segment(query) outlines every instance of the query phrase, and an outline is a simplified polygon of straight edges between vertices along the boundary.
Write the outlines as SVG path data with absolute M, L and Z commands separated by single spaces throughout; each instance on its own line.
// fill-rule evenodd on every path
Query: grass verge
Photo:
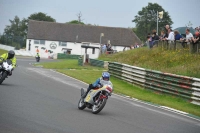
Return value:
M 0 55 L 5 54 L 3 53 L 7 53 L 7 51 L 5 50 L 0 49 Z
M 66 60 L 59 60 L 56 62 L 51 62 L 43 63 L 35 64 L 35 66 L 43 66 L 44 68 L 51 69 L 92 69 L 99 70 L 103 70 L 103 68 L 95 67 L 87 65 L 85 66 L 78 66 L 78 60 L 68 59 L 70 60 L 64 59 Z
M 151 50 L 145 47 L 141 48 L 118 53 L 117 54 L 103 55 L 99 58 L 100 60 L 113 61 L 131 65 L 148 69 L 160 71 L 170 73 L 187 76 L 195 77 L 200 78 L 200 54 L 190 54 L 188 49 L 180 49 L 175 51 L 173 50 L 163 50 L 160 48 L 155 48 L 151 49 Z
M 181 98 L 178 98 L 173 96 L 162 94 L 158 94 L 149 90 L 143 89 L 139 87 L 131 85 L 131 84 L 125 82 L 111 76 L 111 80 L 114 86 L 114 93 L 127 95 L 138 99 L 157 104 L 159 104 L 163 106 L 167 106 L 176 109 L 193 114 L 199 116 L 200 116 L 200 106 L 192 104 L 186 101 Z M 87 66 L 82 67 L 77 65 L 78 64 L 77 60 L 63 60 L 63 62 L 59 62 L 43 63 L 37 65 L 43 65 L 44 68 L 58 69 L 56 70 L 67 75 L 85 82 L 89 84 L 90 83 L 94 82 L 96 79 L 100 77 L 102 72 L 105 71 L 103 68 L 99 68 L 95 67 Z M 68 68 L 72 68 L 71 70 Z

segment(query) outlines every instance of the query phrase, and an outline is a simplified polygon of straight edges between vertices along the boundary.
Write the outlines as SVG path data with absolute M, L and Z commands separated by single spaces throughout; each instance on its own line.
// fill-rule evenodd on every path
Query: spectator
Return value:
M 174 30 L 175 38 L 174 46 L 176 49 L 176 41 L 181 39 L 182 37 L 180 33 L 176 30 L 175 32 Z
M 111 47 L 111 44 L 107 44 L 107 48 L 108 54 L 111 54 L 112 50 L 113 51 Z
M 155 33 L 157 32 L 153 32 L 152 36 L 153 46 L 156 44 L 158 44 L 159 38 L 159 36 Z
M 198 52 L 198 45 L 200 38 L 200 36 L 199 31 L 198 33 L 196 30 L 195 35 L 192 39 L 191 52 L 193 53 Z
M 102 47 L 102 53 L 103 55 L 106 51 L 106 45 L 105 43 Z
M 196 37 L 192 38 L 192 42 L 193 44 L 197 44 L 200 40 L 200 33 L 199 32 L 195 32 L 195 36 Z
M 158 40 L 159 40 L 159 37 L 156 33 L 155 31 L 152 35 L 152 39 L 153 41 Z
M 132 45 L 131 44 L 130 49 L 134 49 L 134 45 Z
M 139 44 L 136 42 L 134 46 L 134 48 L 139 48 Z
M 168 29 L 170 29 L 170 27 L 171 26 L 167 25 L 165 27 L 166 32 L 165 33 L 167 38 L 169 36 Z
M 147 37 L 147 42 L 146 40 L 148 48 L 151 49 L 152 48 L 151 41 L 151 36 L 149 34 Z
M 174 44 L 174 49 L 175 47 L 174 41 L 175 39 L 174 33 L 170 27 L 168 30 L 169 35 L 167 35 L 169 36 L 164 39 L 168 41 L 168 45 L 169 49 L 171 49 L 171 45 Z
M 190 33 L 190 29 L 186 29 L 186 39 L 179 39 L 182 41 L 182 45 L 184 49 L 185 47 L 185 43 L 190 44 L 190 43 L 193 39 L 193 35 Z
M 166 38 L 167 37 L 164 30 L 162 32 L 161 30 L 160 40 L 162 40 Z
M 175 36 L 175 40 L 180 40 L 182 37 L 178 31 L 176 31 L 178 30 L 174 31 Z
M 174 33 L 170 27 L 168 30 L 169 35 L 167 36 L 169 37 L 164 38 L 167 40 L 171 42 L 173 42 L 175 40 Z
M 153 41 L 152 37 L 150 33 L 148 33 L 149 40 L 148 38 L 149 47 L 152 48 L 153 46 Z

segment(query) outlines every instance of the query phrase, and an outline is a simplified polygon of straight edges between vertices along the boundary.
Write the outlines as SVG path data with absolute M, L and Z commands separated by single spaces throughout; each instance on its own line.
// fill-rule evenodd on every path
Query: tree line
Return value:
M 44 13 L 40 12 L 32 14 L 27 18 L 23 18 L 22 20 L 17 16 L 15 16 L 13 20 L 9 20 L 10 24 L 5 27 L 4 32 L 1 36 L 0 39 L 0 43 L 12 46 L 14 46 L 18 49 L 26 46 L 26 41 L 28 29 L 28 21 L 30 20 L 45 21 L 52 22 L 56 22 L 56 20 L 50 16 Z M 159 26 L 158 31 L 159 31 L 163 30 L 165 25 L 172 25 L 173 23 L 170 17 L 168 12 L 163 9 L 159 4 L 155 3 L 148 3 L 147 7 L 143 7 L 141 11 L 139 11 L 132 21 L 136 24 L 135 28 L 132 28 L 133 32 L 135 32 L 138 37 L 143 41 L 145 41 L 147 36 L 151 31 L 156 29 L 157 16 L 156 12 L 158 11 L 158 12 L 162 11 L 164 12 L 163 17 L 162 19 L 159 19 Z M 67 22 L 65 23 L 78 24 L 84 24 L 81 18 L 82 16 L 81 12 L 77 15 L 78 19 Z M 91 24 L 86 24 L 89 25 L 93 25 Z
M 5 27 L 4 30 L 3 34 L 0 37 L 0 44 L 4 44 L 6 45 L 13 46 L 17 49 L 22 48 L 26 46 L 26 41 L 28 29 L 28 21 L 30 20 L 45 21 L 52 22 L 56 22 L 56 20 L 50 16 L 47 15 L 47 14 L 40 12 L 32 14 L 27 18 L 23 18 L 21 21 L 20 18 L 17 16 L 15 16 L 13 20 L 9 20 L 10 24 Z M 79 19 L 77 20 L 73 20 L 69 22 L 65 22 L 67 23 L 78 24 L 85 24 L 81 21 L 80 17 L 81 17 L 79 12 Z
M 157 27 L 157 11 L 159 12 L 163 11 L 163 18 L 158 20 L 158 32 L 157 34 L 159 35 L 161 30 L 165 30 L 165 25 L 172 25 L 173 23 L 170 16 L 168 12 L 163 9 L 163 7 L 156 3 L 148 3 L 148 5 L 147 6 L 142 8 L 142 10 L 138 12 L 138 13 L 134 18 L 132 21 L 133 22 L 136 24 L 135 28 L 132 29 L 142 41 L 145 41 L 147 36 L 150 32 L 150 35 L 154 29 L 155 31 Z

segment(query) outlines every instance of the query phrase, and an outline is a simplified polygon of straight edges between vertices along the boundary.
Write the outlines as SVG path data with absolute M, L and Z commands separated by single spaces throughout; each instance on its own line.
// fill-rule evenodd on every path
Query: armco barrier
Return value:
M 94 59 L 90 59 L 90 65 L 100 67 L 104 67 L 104 61 Z
M 157 71 L 149 70 L 137 67 L 119 63 L 115 62 L 109 62 L 109 64 L 108 68 L 111 75 L 120 79 L 121 79 L 130 83 L 139 85 L 147 89 L 151 89 L 152 90 L 170 94 L 174 95 L 190 100 L 191 103 L 195 104 L 200 105 L 200 79 L 196 78 L 189 77 L 166 73 L 164 73 Z
M 83 57 L 81 55 L 78 59 L 78 64 L 79 66 L 83 66 Z
M 77 59 L 81 56 L 79 55 L 72 55 L 68 54 L 58 53 L 57 55 L 57 59 Z

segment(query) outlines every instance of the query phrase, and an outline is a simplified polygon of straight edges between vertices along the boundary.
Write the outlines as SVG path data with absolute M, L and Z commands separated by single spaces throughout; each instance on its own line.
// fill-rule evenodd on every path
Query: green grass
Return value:
M 0 55 L 5 54 L 3 53 L 7 53 L 7 51 L 5 50 L 0 49 Z
M 149 102 L 166 106 L 173 108 L 190 113 L 195 115 L 200 116 L 200 106 L 192 104 L 186 101 L 181 98 L 178 98 L 173 96 L 161 94 L 158 94 L 149 90 L 139 88 L 139 87 L 131 85 L 132 84 L 127 83 L 116 78 L 112 77 L 111 80 L 114 86 L 114 93 L 122 94 L 126 95 L 142 100 Z M 58 71 L 65 74 L 80 80 L 85 82 L 89 84 L 89 83 L 93 83 L 95 80 L 101 76 L 102 71 L 86 70 L 65 70 L 59 69 L 61 70 L 56 70 Z
M 150 49 L 143 47 L 145 48 L 141 48 L 117 53 L 118 54 L 103 55 L 99 58 L 100 60 L 113 61 L 140 67 L 148 69 L 160 71 L 170 73 L 200 78 L 200 54 L 190 54 L 188 49 L 182 50 L 180 49 L 176 51 L 168 50 L 163 50 L 160 48 L 154 48 L 150 50 Z
M 43 66 L 44 68 L 51 69 L 92 69 L 103 70 L 103 68 L 95 67 L 87 65 L 85 66 L 78 66 L 78 60 L 69 59 L 65 59 L 63 60 L 58 60 L 57 62 L 53 62 L 43 63 L 35 64 L 35 66 Z
M 167 106 L 173 108 L 190 113 L 195 115 L 200 116 L 200 106 L 192 104 L 186 101 L 181 98 L 174 97 L 169 95 L 161 94 L 156 93 L 149 90 L 143 89 L 139 87 L 131 85 L 131 84 L 125 82 L 111 76 L 111 80 L 114 86 L 114 93 L 127 95 L 138 99 L 153 103 L 162 105 L 163 106 Z M 55 69 L 60 72 L 80 80 L 85 82 L 89 84 L 90 83 L 94 82 L 96 79 L 100 77 L 102 72 L 107 70 L 102 68 L 87 66 L 78 66 L 78 61 L 76 60 L 61 60 L 58 62 L 44 63 L 40 63 L 37 65 L 43 65 L 44 68 L 48 68 Z

